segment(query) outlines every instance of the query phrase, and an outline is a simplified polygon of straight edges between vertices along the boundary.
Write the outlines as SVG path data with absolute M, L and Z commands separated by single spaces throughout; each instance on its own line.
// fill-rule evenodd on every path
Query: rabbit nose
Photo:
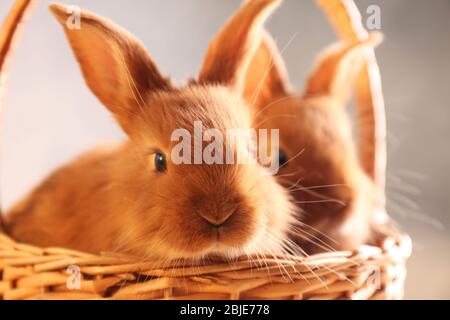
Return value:
M 199 213 L 200 216 L 210 224 L 215 227 L 218 228 L 225 224 L 229 219 L 233 213 L 233 211 L 232 211 L 225 214 L 217 214 Z

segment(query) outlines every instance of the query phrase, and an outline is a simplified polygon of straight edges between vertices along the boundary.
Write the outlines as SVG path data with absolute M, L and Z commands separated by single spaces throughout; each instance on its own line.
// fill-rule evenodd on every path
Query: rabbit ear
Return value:
M 334 44 L 323 53 L 316 67 L 312 73 L 308 81 L 305 93 L 305 97 L 312 96 L 325 95 L 329 96 L 335 100 L 341 105 L 345 105 L 351 97 L 351 90 L 354 86 L 358 73 L 360 72 L 364 62 L 364 47 L 369 46 L 376 47 L 382 40 L 382 35 L 379 33 L 371 33 L 365 41 L 354 41 Z
M 262 107 L 279 97 L 287 94 L 289 90 L 289 83 L 288 74 L 283 60 L 275 43 L 270 35 L 264 31 L 262 42 L 250 62 L 247 72 L 244 84 L 244 96 L 248 102 L 258 108 Z
M 239 92 L 243 92 L 243 82 L 248 65 L 261 40 L 263 24 L 270 14 L 280 2 L 279 0 L 251 0 L 244 3 L 234 16 L 228 22 L 224 28 L 209 45 L 199 77 L 199 82 L 225 85 L 231 87 Z
M 58 21 L 62 25 L 79 64 L 86 82 L 89 87 L 98 98 L 114 115 L 125 131 L 129 130 L 132 115 L 136 113 L 137 109 L 143 106 L 143 96 L 151 90 L 164 90 L 170 88 L 170 83 L 162 76 L 142 45 L 134 36 L 107 20 L 85 11 L 80 13 L 79 28 L 71 28 L 70 22 L 73 18 L 69 7 L 53 3 L 49 8 Z

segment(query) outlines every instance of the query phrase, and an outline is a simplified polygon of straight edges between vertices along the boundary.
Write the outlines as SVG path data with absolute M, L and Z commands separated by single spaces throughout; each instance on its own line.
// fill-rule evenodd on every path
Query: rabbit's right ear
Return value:
M 252 57 L 259 45 L 261 40 L 263 25 L 266 19 L 275 8 L 279 4 L 280 0 L 247 0 L 216 37 L 209 45 L 199 77 L 199 83 L 205 83 L 218 84 L 228 86 L 242 93 L 244 89 L 243 83 L 249 63 Z
M 248 68 L 244 84 L 244 97 L 248 103 L 257 108 L 262 108 L 279 97 L 287 95 L 289 91 L 289 81 L 287 69 L 275 42 L 269 34 L 265 31 L 262 41 L 252 59 Z
M 305 97 L 322 96 L 329 96 L 340 105 L 345 106 L 349 99 L 356 80 L 365 60 L 364 50 L 367 46 L 376 47 L 383 39 L 382 34 L 376 32 L 372 32 L 367 39 L 362 41 L 354 40 L 335 44 L 329 47 L 320 57 L 316 67 L 309 78 L 305 92 Z
M 114 115 L 124 130 L 128 133 L 134 115 L 139 112 L 139 108 L 145 108 L 143 96 L 152 90 L 170 90 L 170 83 L 162 76 L 142 45 L 134 36 L 107 20 L 85 11 L 81 12 L 79 28 L 72 28 L 68 21 L 73 18 L 69 7 L 53 3 L 49 8 L 58 21 L 63 27 L 75 55 L 80 65 L 84 77 L 89 87 L 99 99 Z

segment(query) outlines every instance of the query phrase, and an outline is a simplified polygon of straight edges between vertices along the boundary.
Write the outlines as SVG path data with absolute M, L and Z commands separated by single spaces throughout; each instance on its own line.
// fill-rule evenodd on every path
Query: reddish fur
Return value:
M 113 113 L 129 137 L 126 142 L 109 147 L 93 150 L 59 169 L 40 185 L 26 198 L 12 209 L 7 219 L 8 231 L 17 239 L 43 246 L 61 246 L 93 252 L 116 250 L 136 254 L 148 258 L 198 258 L 209 254 L 230 255 L 256 251 L 281 250 L 286 232 L 293 221 L 293 209 L 286 191 L 270 176 L 262 175 L 259 165 L 174 165 L 169 159 L 167 173 L 158 173 L 153 170 L 150 160 L 155 150 L 162 151 L 169 157 L 174 143 L 170 141 L 171 132 L 179 127 L 192 131 L 194 121 L 201 120 L 205 129 L 214 128 L 224 131 L 228 128 L 251 128 L 254 119 L 248 107 L 236 92 L 236 74 L 243 74 L 242 70 L 245 66 L 240 59 L 250 54 L 249 49 L 258 46 L 248 43 L 256 39 L 243 34 L 237 39 L 230 56 L 238 60 L 228 60 L 237 72 L 226 77 L 217 74 L 223 64 L 220 59 L 213 63 L 211 55 L 206 57 L 210 71 L 203 70 L 201 81 L 182 88 L 175 88 L 160 75 L 155 65 L 135 39 L 111 23 L 88 13 L 83 13 L 81 30 L 65 30 L 90 88 Z M 255 0 L 241 8 L 236 16 L 214 44 L 220 46 L 223 34 L 233 33 L 243 18 L 254 35 L 261 27 L 260 15 L 266 16 L 275 1 Z M 231 213 L 231 217 L 221 228 L 217 237 L 216 229 L 207 223 L 202 215 L 214 219 Z M 65 7 L 53 5 L 50 9 L 64 26 Z M 125 60 L 119 60 L 117 52 L 121 53 Z M 216 79 L 220 79 L 220 85 L 214 85 Z M 243 50 L 242 54 L 236 55 L 236 50 Z M 278 239 L 266 238 L 269 234 Z
M 246 80 L 245 97 L 257 110 L 259 116 L 255 125 L 259 128 L 280 129 L 280 148 L 286 152 L 289 162 L 278 171 L 279 179 L 286 187 L 296 189 L 292 193 L 303 213 L 299 229 L 316 236 L 319 240 L 297 234 L 294 238 L 307 251 L 312 252 L 324 249 L 322 241 L 337 249 L 352 249 L 370 239 L 370 225 L 376 204 L 374 184 L 363 171 L 359 162 L 352 137 L 351 126 L 345 107 L 354 78 L 359 71 L 362 62 L 361 43 L 345 43 L 332 47 L 322 55 L 317 67 L 310 77 L 305 95 L 301 96 L 290 90 L 286 73 L 281 57 L 270 37 L 266 36 L 250 66 Z M 312 201 L 336 199 L 342 204 L 335 201 L 318 203 Z M 371 42 L 377 41 L 378 37 L 372 37 Z M 327 187 L 319 187 L 325 185 L 338 185 Z

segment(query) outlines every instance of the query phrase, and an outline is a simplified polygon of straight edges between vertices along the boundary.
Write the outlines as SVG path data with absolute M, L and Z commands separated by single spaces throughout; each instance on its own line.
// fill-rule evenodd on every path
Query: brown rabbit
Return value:
M 294 196 L 302 212 L 302 220 L 298 222 L 296 240 L 305 250 L 312 252 L 328 249 L 352 249 L 368 240 L 370 236 L 371 215 L 377 205 L 377 196 L 372 182 L 362 169 L 359 162 L 352 137 L 351 124 L 345 109 L 356 77 L 363 63 L 363 48 L 368 45 L 375 46 L 381 38 L 381 34 L 372 34 L 367 42 L 343 42 L 334 45 L 323 53 L 310 77 L 304 95 L 298 95 L 290 89 L 287 73 L 279 52 L 270 36 L 265 34 L 264 39 L 253 59 L 248 70 L 246 81 L 245 95 L 249 104 L 257 110 L 257 114 L 255 126 L 259 128 L 280 128 L 279 179 Z
M 176 143 L 171 140 L 171 132 L 181 127 L 192 133 L 194 121 L 201 121 L 206 129 L 251 128 L 253 121 L 251 110 L 241 97 L 243 90 L 243 79 L 251 57 L 260 43 L 263 23 L 279 2 L 275 0 L 254 0 L 244 4 L 210 45 L 198 80 L 180 88 L 175 88 L 170 81 L 162 76 L 140 42 L 127 32 L 108 21 L 88 12 L 81 12 L 81 29 L 69 29 L 66 24 L 68 16 L 65 6 L 55 4 L 50 6 L 51 11 L 63 27 L 89 87 L 102 103 L 110 110 L 129 138 L 124 143 L 95 149 L 57 170 L 22 201 L 13 208 L 5 220 L 8 233 L 17 239 L 41 246 L 62 246 L 93 252 L 114 250 L 138 255 L 147 258 L 200 258 L 208 255 L 231 256 L 245 253 L 266 252 L 279 253 L 287 243 L 286 233 L 295 219 L 293 206 L 285 189 L 277 183 L 274 177 L 262 174 L 262 168 L 259 164 L 194 165 L 173 163 L 169 153 Z M 233 152 L 238 155 L 244 151 L 237 144 Z

